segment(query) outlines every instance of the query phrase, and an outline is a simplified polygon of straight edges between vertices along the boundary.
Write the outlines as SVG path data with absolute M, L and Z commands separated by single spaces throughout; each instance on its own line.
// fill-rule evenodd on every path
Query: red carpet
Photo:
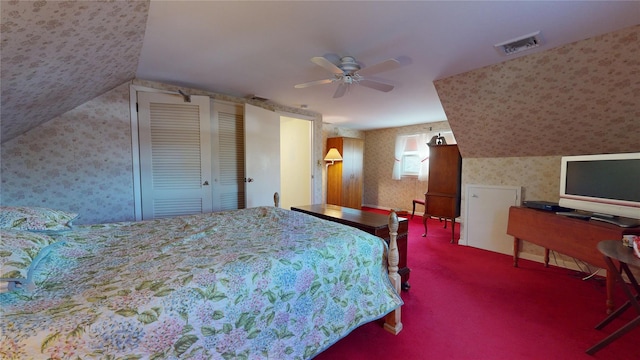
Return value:
M 446 229 L 436 220 L 429 220 L 429 237 L 421 237 L 423 230 L 420 217 L 416 216 L 409 224 L 408 253 L 411 290 L 401 293 L 405 303 L 402 309 L 403 330 L 397 337 L 382 329 L 379 322 L 365 324 L 315 358 L 320 360 L 327 359 L 439 359 L 597 359 L 640 360 L 640 327 L 633 330 L 592 356 L 586 355 L 585 350 L 630 320 L 634 314 L 632 308 L 601 331 L 593 329 L 605 316 L 606 288 L 602 277 L 584 281 L 580 278 L 586 275 L 570 270 L 555 267 L 545 268 L 542 264 L 520 259 L 518 268 L 512 267 L 512 257 L 474 248 L 450 244 L 450 228 Z M 621 290 L 616 296 L 616 306 L 624 302 Z

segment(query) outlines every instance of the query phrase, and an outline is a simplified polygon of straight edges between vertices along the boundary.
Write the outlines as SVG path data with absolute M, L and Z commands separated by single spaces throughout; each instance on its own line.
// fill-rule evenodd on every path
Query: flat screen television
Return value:
M 593 213 L 591 218 L 599 220 L 605 220 L 620 217 L 640 219 L 640 153 L 621 153 L 619 154 L 608 154 L 573 156 L 566 156 L 561 158 L 560 206 Z

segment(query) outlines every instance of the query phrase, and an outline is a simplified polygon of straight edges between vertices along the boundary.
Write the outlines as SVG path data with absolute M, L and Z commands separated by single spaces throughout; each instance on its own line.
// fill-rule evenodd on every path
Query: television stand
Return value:
M 549 250 L 553 250 L 607 270 L 607 265 L 602 254 L 597 250 L 597 244 L 603 240 L 614 240 L 621 241 L 623 235 L 629 234 L 640 235 L 640 228 L 627 228 L 599 221 L 589 221 L 558 215 L 553 212 L 513 206 L 509 209 L 507 233 L 514 237 L 514 267 L 518 267 L 519 240 L 527 241 L 545 248 L 545 267 L 549 262 Z M 614 274 L 607 271 L 607 297 L 606 304 L 608 314 L 614 309 L 613 297 L 615 280 Z
M 556 212 L 557 215 L 565 216 L 582 220 L 589 220 L 591 219 L 591 215 L 589 215 L 582 213 L 571 211 L 569 212 Z
M 604 222 L 616 225 L 620 227 L 626 228 L 630 228 L 640 226 L 640 221 L 634 219 L 609 215 L 599 214 L 594 213 L 590 219 L 593 220 Z

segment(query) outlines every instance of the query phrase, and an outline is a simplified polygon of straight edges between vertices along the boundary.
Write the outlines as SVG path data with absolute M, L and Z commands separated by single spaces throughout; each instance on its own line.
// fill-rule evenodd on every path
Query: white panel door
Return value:
M 520 197 L 521 187 L 501 186 L 466 185 L 466 206 L 464 222 L 464 237 L 466 245 L 505 254 L 513 255 L 513 237 L 506 234 L 509 207 L 520 205 L 521 200 Z
M 245 127 L 245 169 L 246 207 L 267 206 L 274 206 L 273 196 L 275 192 L 280 193 L 280 116 L 274 112 L 246 104 L 244 113 Z
M 140 155 L 140 171 L 142 206 L 142 219 L 148 219 L 205 212 L 210 212 L 212 208 L 212 195 L 210 183 L 211 169 L 211 157 L 209 105 L 209 98 L 205 96 L 191 96 L 191 102 L 185 102 L 182 96 L 162 93 L 138 92 Z

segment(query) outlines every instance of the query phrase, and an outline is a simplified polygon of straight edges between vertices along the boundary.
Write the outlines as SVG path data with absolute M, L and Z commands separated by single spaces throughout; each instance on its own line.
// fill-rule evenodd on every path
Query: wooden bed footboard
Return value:
M 401 278 L 398 272 L 399 254 L 397 243 L 398 227 L 399 227 L 398 216 L 392 209 L 389 218 L 389 229 L 390 237 L 388 257 L 388 269 L 390 281 L 399 295 L 401 292 Z M 388 331 L 395 335 L 401 331 L 403 327 L 401 320 L 401 307 L 398 307 L 397 309 L 386 315 L 385 320 L 384 328 Z
M 399 273 L 399 264 L 400 256 L 397 242 L 399 225 L 398 217 L 395 211 L 391 210 L 388 219 L 389 237 L 388 254 L 387 258 L 388 262 L 388 274 L 392 285 L 398 294 L 401 294 L 402 279 Z M 385 316 L 384 328 L 391 333 L 395 335 L 399 333 L 403 327 L 401 320 L 401 307 L 399 307 Z M 331 219 L 331 221 L 336 221 L 333 217 L 322 216 L 323 213 L 310 210 L 302 210 L 293 206 L 292 209 L 325 219 Z M 276 191 L 274 195 L 274 203 L 275 207 L 279 207 L 279 195 Z

